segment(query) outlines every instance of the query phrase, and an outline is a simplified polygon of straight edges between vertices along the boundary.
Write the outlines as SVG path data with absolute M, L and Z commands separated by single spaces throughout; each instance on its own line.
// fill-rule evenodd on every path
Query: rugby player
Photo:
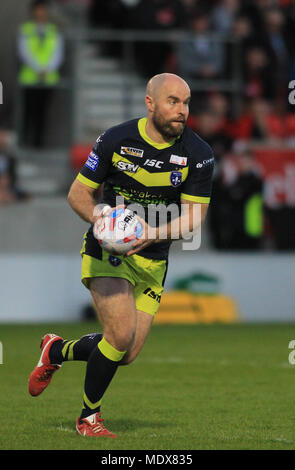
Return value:
M 187 83 L 177 75 L 165 73 L 154 76 L 148 81 L 145 100 L 148 117 L 132 120 L 111 128 L 99 136 L 87 161 L 70 188 L 68 199 L 70 206 L 80 217 L 91 224 L 84 238 L 82 250 L 82 282 L 89 289 L 96 307 L 103 332 L 90 334 L 76 340 L 66 340 L 54 334 L 46 334 L 41 340 L 41 358 L 29 378 L 29 393 L 36 397 L 48 386 L 53 374 L 65 361 L 76 360 L 87 361 L 82 410 L 76 424 L 77 431 L 80 435 L 117 437 L 104 426 L 100 411 L 102 398 L 119 365 L 129 364 L 139 355 L 151 328 L 154 316 L 158 310 L 167 270 L 168 254 L 174 228 L 180 224 L 183 214 L 167 223 L 167 240 L 162 240 L 159 226 L 152 238 L 148 238 L 148 221 L 144 220 L 144 233 L 127 256 L 114 256 L 102 249 L 92 232 L 101 224 L 103 213 L 96 210 L 95 192 L 103 182 L 102 202 L 112 208 L 116 206 L 116 196 L 122 196 L 125 205 L 137 203 L 143 206 L 174 203 L 186 208 L 189 215 L 190 228 L 194 228 L 193 210 L 196 204 L 201 204 L 201 223 L 205 218 L 210 199 L 214 158 L 210 146 L 185 125 L 189 111 L 190 89 Z

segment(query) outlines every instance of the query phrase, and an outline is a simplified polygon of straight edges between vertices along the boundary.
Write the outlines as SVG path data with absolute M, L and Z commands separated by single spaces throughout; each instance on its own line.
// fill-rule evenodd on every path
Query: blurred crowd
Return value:
M 93 0 L 89 5 L 88 23 L 95 28 L 106 27 L 127 29 L 183 32 L 185 40 L 176 43 L 157 41 L 135 44 L 137 70 L 146 78 L 163 71 L 178 73 L 188 81 L 193 91 L 188 125 L 213 147 L 216 163 L 213 187 L 213 194 L 209 215 L 209 222 L 212 244 L 219 249 L 255 250 L 268 247 L 283 250 L 295 249 L 295 199 L 291 186 L 295 187 L 295 106 L 288 102 L 289 84 L 295 77 L 295 50 L 293 44 L 295 33 L 295 0 L 165 0 L 115 0 L 107 2 L 107 8 L 101 9 L 101 2 Z M 272 149 L 290 149 L 294 161 L 288 161 L 280 170 L 280 175 L 272 173 L 266 181 L 264 173 L 271 172 L 268 167 L 264 168 L 255 155 L 255 148 L 263 146 L 269 150 L 269 160 L 280 157 L 270 155 Z M 285 192 L 277 197 L 266 197 L 266 193 Z M 238 91 L 238 100 L 235 100 L 235 86 Z
M 18 188 L 18 178 L 16 168 L 16 159 L 13 153 L 13 148 L 11 134 L 7 131 L 0 129 L 0 203 L 3 204 L 10 203 L 18 201 L 22 201 L 30 199 L 30 195 Z
M 46 125 L 44 116 L 52 87 L 58 82 L 64 57 L 63 38 L 57 26 L 50 22 L 48 7 L 52 7 L 56 17 L 71 18 L 72 23 L 81 24 L 82 15 L 85 20 L 83 26 L 94 28 L 182 33 L 183 40 L 140 42 L 134 44 L 137 71 L 145 78 L 164 71 L 178 73 L 188 81 L 193 91 L 188 125 L 212 146 L 216 160 L 209 224 L 213 245 L 219 249 L 259 249 L 267 247 L 284 250 L 295 249 L 295 197 L 290 196 L 290 188 L 295 181 L 295 163 L 288 161 L 288 178 L 283 172 L 274 184 L 284 186 L 285 196 L 267 205 L 265 194 L 274 191 L 271 180 L 266 184 L 265 169 L 256 157 L 255 148 L 263 146 L 269 149 L 288 149 L 295 152 L 295 105 L 288 102 L 289 84 L 295 77 L 295 50 L 293 44 L 295 33 L 295 0 L 289 0 L 38 0 L 32 2 L 31 19 L 20 28 L 18 52 L 21 65 L 19 80 L 28 85 L 24 91 L 27 113 L 24 120 L 23 139 L 29 139 L 28 144 L 42 147 L 42 138 Z M 120 44 L 103 49 L 105 54 L 121 56 Z M 46 45 L 42 54 L 34 44 L 39 36 Z

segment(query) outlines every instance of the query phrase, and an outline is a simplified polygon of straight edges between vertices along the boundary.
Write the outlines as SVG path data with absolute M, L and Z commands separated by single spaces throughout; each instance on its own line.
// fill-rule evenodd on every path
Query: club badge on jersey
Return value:
M 170 181 L 172 185 L 172 186 L 176 187 L 180 185 L 182 181 L 182 173 L 177 171 L 172 171 L 170 175 Z

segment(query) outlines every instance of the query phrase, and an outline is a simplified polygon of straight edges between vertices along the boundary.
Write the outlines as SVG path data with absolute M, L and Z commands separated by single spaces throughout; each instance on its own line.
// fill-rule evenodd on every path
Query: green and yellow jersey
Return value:
M 111 128 L 98 138 L 84 166 L 76 178 L 81 182 L 95 190 L 104 182 L 102 201 L 112 207 L 116 206 L 116 196 L 123 196 L 125 205 L 134 204 L 139 204 L 145 208 L 161 204 L 168 206 L 173 203 L 180 205 L 180 199 L 201 203 L 210 203 L 211 187 L 214 159 L 211 147 L 189 128 L 186 126 L 181 136 L 170 142 L 160 144 L 153 141 L 147 135 L 145 130 L 147 118 L 132 120 Z M 141 256 L 152 259 L 167 259 L 171 241 L 164 242 L 151 245 L 139 252 Z M 94 247 L 90 238 L 94 238 L 91 226 L 87 235 L 89 243 Z

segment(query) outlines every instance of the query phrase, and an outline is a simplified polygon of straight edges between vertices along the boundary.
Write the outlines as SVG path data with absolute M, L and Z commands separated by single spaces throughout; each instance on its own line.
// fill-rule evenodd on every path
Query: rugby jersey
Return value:
M 180 199 L 201 203 L 209 203 L 210 199 L 214 159 L 211 147 L 186 125 L 180 136 L 168 143 L 156 143 L 149 138 L 145 130 L 147 118 L 141 118 L 129 121 L 113 127 L 98 137 L 86 162 L 77 177 L 80 182 L 96 190 L 104 182 L 102 202 L 108 204 L 113 208 L 116 204 L 116 196 L 120 196 L 126 205 L 139 204 L 146 209 L 155 207 L 160 204 L 167 206 L 174 203 L 180 206 Z M 153 244 L 137 253 L 141 256 L 156 259 L 167 259 L 171 241 L 165 241 L 157 244 Z M 92 225 L 89 230 L 89 236 L 92 232 Z

